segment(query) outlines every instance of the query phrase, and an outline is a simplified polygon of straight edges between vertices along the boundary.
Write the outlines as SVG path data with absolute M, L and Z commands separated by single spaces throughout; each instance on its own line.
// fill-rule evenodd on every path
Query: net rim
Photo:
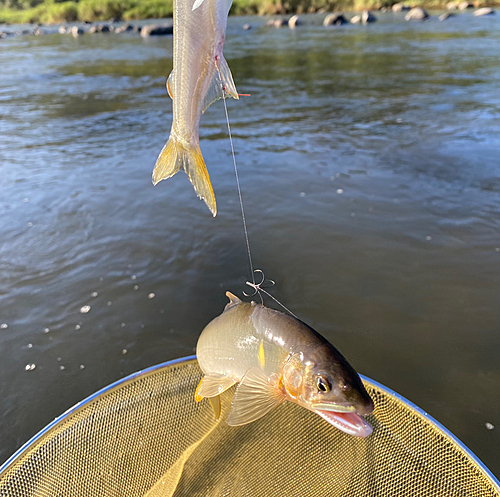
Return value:
M 0 466 L 0 479 L 13 463 L 35 444 L 53 428 L 60 423 L 74 414 L 80 409 L 96 400 L 101 396 L 138 379 L 155 373 L 163 369 L 182 364 L 196 361 L 196 355 L 192 355 L 164 362 L 136 372 L 118 380 L 102 388 L 76 404 L 57 417 L 24 444 L 10 457 Z M 460 440 L 444 426 L 438 421 L 421 408 L 398 393 L 378 382 L 366 376 L 360 374 L 361 379 L 387 395 L 391 396 L 414 411 L 422 417 L 454 442 L 478 467 L 500 492 L 500 482 L 478 457 Z

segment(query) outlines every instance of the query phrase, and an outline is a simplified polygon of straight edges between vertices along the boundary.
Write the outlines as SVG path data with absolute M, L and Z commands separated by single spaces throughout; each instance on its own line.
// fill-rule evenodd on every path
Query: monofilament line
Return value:
M 228 114 L 225 93 L 224 88 L 222 92 L 223 96 L 223 99 L 229 137 L 232 155 L 235 174 L 240 205 L 243 224 L 246 244 L 250 267 L 252 279 L 253 284 L 255 285 L 255 281 L 254 270 L 250 248 L 249 238 L 248 233 L 241 191 L 239 178 L 235 155 L 231 131 Z M 263 300 L 259 291 L 259 297 Z
M 246 244 L 250 267 L 252 278 L 252 283 L 246 282 L 250 287 L 252 287 L 259 296 L 262 304 L 264 303 L 261 292 L 263 292 L 277 303 L 291 315 L 298 319 L 296 315 L 280 302 L 272 295 L 260 286 L 266 281 L 263 273 L 260 269 L 254 270 L 251 253 L 248 233 L 242 197 L 240 184 L 234 149 L 228 113 L 224 88 L 223 87 L 222 92 L 225 112 L 233 162 L 236 180 L 241 212 L 245 236 Z M 258 272 L 262 274 L 262 281 L 257 285 L 255 281 L 255 273 Z M 274 281 L 271 281 L 272 285 L 274 285 Z

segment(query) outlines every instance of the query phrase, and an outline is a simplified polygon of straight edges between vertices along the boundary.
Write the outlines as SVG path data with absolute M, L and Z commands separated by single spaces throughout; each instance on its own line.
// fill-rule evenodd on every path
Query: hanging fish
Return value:
M 195 399 L 210 398 L 218 418 L 221 411 L 220 394 L 234 385 L 238 384 L 227 423 L 232 426 L 243 425 L 259 419 L 283 401 L 288 400 L 316 413 L 334 426 L 351 435 L 362 437 L 369 436 L 373 429 L 361 416 L 372 414 L 375 404 L 366 391 L 359 376 L 337 349 L 318 333 L 304 323 L 288 315 L 253 302 L 246 303 L 227 291 L 230 300 L 222 314 L 210 322 L 203 331 L 197 343 L 197 358 L 204 375 L 195 393 Z
M 215 101 L 223 96 L 222 91 L 236 99 L 239 98 L 229 67 L 223 55 L 223 51 L 228 13 L 233 0 L 174 0 L 173 70 L 167 81 L 167 90 L 173 102 L 173 121 L 170 136 L 157 159 L 152 178 L 155 185 L 160 181 L 169 178 L 182 169 L 186 172 L 199 198 L 203 199 L 214 216 L 217 212 L 216 201 L 208 173 L 201 152 L 199 142 L 199 126 L 202 113 Z

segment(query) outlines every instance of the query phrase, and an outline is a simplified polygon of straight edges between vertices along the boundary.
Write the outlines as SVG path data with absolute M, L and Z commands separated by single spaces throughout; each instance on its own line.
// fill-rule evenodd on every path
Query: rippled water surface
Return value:
M 265 19 L 230 18 L 225 52 L 239 90 L 252 96 L 228 102 L 255 265 L 278 282 L 273 293 L 303 319 L 331 340 L 359 371 L 398 391 L 445 424 L 500 477 L 500 58 L 500 17 L 476 18 L 466 12 L 446 22 L 407 23 L 390 13 L 369 27 L 322 28 L 321 17 L 311 17 L 297 30 L 265 28 Z M 217 196 L 219 215 L 213 219 L 183 173 L 153 188 L 151 170 L 171 126 L 171 106 L 164 84 L 172 66 L 172 38 L 141 39 L 138 35 L 86 35 L 79 38 L 50 34 L 38 37 L 11 37 L 0 41 L 0 462 L 65 409 L 112 381 L 147 366 L 193 353 L 199 333 L 225 307 L 225 290 L 241 294 L 249 272 L 222 102 L 213 105 L 202 118 L 201 145 Z M 243 31 L 243 23 L 250 22 L 254 29 Z

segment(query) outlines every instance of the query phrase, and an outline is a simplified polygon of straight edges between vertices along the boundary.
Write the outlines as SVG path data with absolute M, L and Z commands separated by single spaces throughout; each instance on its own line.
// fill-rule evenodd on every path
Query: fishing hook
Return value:
M 255 283 L 255 280 L 252 282 L 247 281 L 246 284 L 254 289 L 254 293 L 250 294 L 243 292 L 243 295 L 247 297 L 252 297 L 258 294 L 261 300 L 262 305 L 264 305 L 263 298 L 261 292 L 265 294 L 273 300 L 291 315 L 297 319 L 299 319 L 292 311 L 285 306 L 277 299 L 264 288 L 269 288 L 275 285 L 276 283 L 274 280 L 266 279 L 264 274 L 262 270 L 256 269 L 254 273 L 261 273 L 261 280 L 259 283 Z
M 263 300 L 261 294 L 260 296 L 260 291 L 264 291 L 267 294 L 263 288 L 270 288 L 276 284 L 274 280 L 270 280 L 265 278 L 263 271 L 259 269 L 255 269 L 253 273 L 260 273 L 261 277 L 261 281 L 259 283 L 255 283 L 255 278 L 253 282 L 247 281 L 246 282 L 247 285 L 254 289 L 254 292 L 250 294 L 243 292 L 243 295 L 247 297 L 252 297 L 258 294 Z M 264 286 L 262 285 L 267 284 Z

